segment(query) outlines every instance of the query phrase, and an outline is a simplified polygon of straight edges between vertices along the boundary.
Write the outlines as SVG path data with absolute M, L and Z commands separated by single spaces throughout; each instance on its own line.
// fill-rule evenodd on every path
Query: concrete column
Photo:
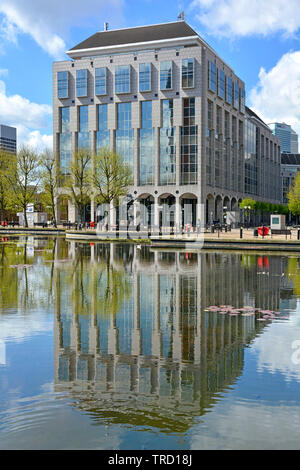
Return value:
M 68 201 L 68 219 L 71 223 L 75 223 L 73 222 L 78 221 L 78 211 L 74 204 L 70 201 Z
M 134 294 L 134 325 L 132 331 L 132 355 L 138 356 L 142 353 L 141 348 L 141 340 L 140 317 L 140 298 L 139 279 L 139 275 L 135 273 L 134 278 L 133 290 Z
M 176 135 L 175 139 L 176 145 L 176 185 L 178 186 L 180 185 L 181 175 L 181 128 L 180 126 L 176 126 Z
M 106 376 L 107 386 L 107 390 L 114 390 L 115 386 L 115 372 L 116 366 L 115 357 L 112 357 L 107 363 L 107 372 Z
M 139 389 L 139 358 L 134 356 L 133 361 L 130 365 L 130 391 L 138 393 Z
M 158 196 L 154 196 L 154 230 L 157 231 L 158 231 L 159 227 L 159 200 Z
M 182 358 L 182 337 L 180 329 L 180 313 L 181 309 L 180 304 L 181 297 L 180 292 L 180 275 L 176 272 L 176 289 L 175 287 L 176 302 L 174 311 L 173 324 L 174 329 L 172 341 L 173 341 L 173 349 L 172 347 L 173 355 L 173 359 L 176 361 L 181 362 Z
M 133 174 L 134 186 L 138 186 L 139 184 L 139 167 L 140 169 L 139 160 L 139 154 L 140 156 L 139 147 L 139 129 L 134 129 L 134 149 L 133 164 L 134 162 L 133 170 Z
M 151 392 L 152 393 L 150 394 L 159 395 L 160 383 L 159 379 L 160 375 L 160 365 L 158 360 L 155 360 L 151 365 L 150 372 Z
M 95 202 L 92 198 L 91 201 L 91 218 L 90 216 L 91 222 L 95 222 Z
M 111 202 L 109 208 L 109 219 L 110 231 L 112 225 L 116 225 L 116 209 L 113 202 Z
M 154 158 L 154 185 L 157 186 L 160 184 L 160 133 L 159 135 L 160 129 L 156 127 L 155 129 L 154 127 L 154 154 L 153 156 L 149 156 L 150 158 Z
M 154 300 L 155 304 L 154 317 L 154 328 L 152 334 L 152 356 L 161 357 L 162 337 L 160 327 L 160 281 L 159 274 L 155 271 L 154 278 Z
M 201 231 L 204 230 L 205 224 L 205 209 L 204 204 L 201 203 L 201 198 L 199 197 L 197 198 L 196 213 L 196 222 L 197 226 L 200 220 L 200 227 Z
M 181 197 L 177 196 L 175 198 L 175 228 L 176 232 L 180 232 L 182 224 L 181 223 L 181 203 L 180 198 Z
M 118 330 L 116 324 L 116 319 L 114 315 L 111 315 L 110 320 L 110 325 L 108 331 L 108 354 L 111 354 L 115 356 L 118 354 Z
M 133 204 L 134 212 L 134 225 L 135 227 L 140 224 L 141 220 L 140 215 L 140 201 L 136 200 L 135 200 Z

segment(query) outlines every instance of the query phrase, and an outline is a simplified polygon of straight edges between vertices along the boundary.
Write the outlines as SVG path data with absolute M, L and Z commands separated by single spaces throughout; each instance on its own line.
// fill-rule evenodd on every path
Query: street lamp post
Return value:
M 248 208 L 248 229 L 250 226 L 250 216 L 251 206 L 246 207 Z

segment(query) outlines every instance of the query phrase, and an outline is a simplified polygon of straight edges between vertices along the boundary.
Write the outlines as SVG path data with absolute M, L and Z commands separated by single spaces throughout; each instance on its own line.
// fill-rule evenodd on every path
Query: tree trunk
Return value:
M 56 229 L 57 225 L 56 217 L 55 208 L 55 203 L 52 208 L 53 216 L 53 225 Z
M 28 228 L 28 223 L 26 209 L 25 207 L 23 214 L 24 212 L 24 220 L 25 226 L 24 224 L 25 228 Z

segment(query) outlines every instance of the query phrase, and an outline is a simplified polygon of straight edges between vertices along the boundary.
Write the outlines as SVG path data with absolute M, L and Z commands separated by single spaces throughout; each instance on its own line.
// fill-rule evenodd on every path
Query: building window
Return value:
M 244 88 L 240 88 L 240 112 L 244 114 L 245 112 L 245 90 Z
M 88 130 L 88 106 L 79 106 L 79 122 L 78 143 L 78 148 L 81 149 L 86 148 L 84 149 L 89 149 L 90 147 L 90 134 Z
M 106 67 L 102 67 L 100 68 L 96 68 L 95 71 L 95 94 L 98 95 L 104 95 L 107 93 L 106 86 Z
M 160 90 L 165 90 L 172 89 L 172 61 L 165 61 L 160 63 Z
M 256 126 L 250 121 L 247 118 L 245 121 L 245 150 L 244 154 L 245 162 L 245 191 L 247 194 L 256 195 L 257 193 L 257 167 L 256 144 Z
M 232 115 L 232 130 L 231 151 L 231 188 L 232 190 L 236 190 L 237 175 L 237 165 L 236 167 L 237 159 L 236 153 L 237 141 L 237 122 L 236 118 Z
M 162 127 L 160 130 L 160 185 L 176 184 L 176 146 L 175 135 L 176 129 L 173 125 L 173 100 L 171 99 L 169 100 L 162 100 Z
M 182 62 L 182 88 L 193 88 L 194 86 L 194 58 L 189 58 L 187 59 L 183 59 Z
M 225 110 L 224 123 L 224 145 L 223 149 L 224 171 L 224 186 L 226 189 L 230 189 L 229 178 L 229 163 L 230 155 L 229 151 L 230 139 L 230 114 L 226 111 Z
M 239 133 L 238 154 L 238 191 L 240 192 L 244 192 L 243 176 L 244 156 L 244 126 L 243 122 L 239 120 L 238 123 L 239 128 L 238 133 Z M 257 133 L 255 137 L 257 141 Z
M 76 96 L 79 97 L 83 97 L 87 96 L 87 71 L 86 69 L 76 70 Z
M 108 105 L 106 104 L 100 104 L 102 105 L 98 105 L 98 129 L 96 133 L 96 150 L 98 154 L 99 150 L 104 147 L 109 149 L 110 145 L 110 133 L 108 129 Z
M 154 184 L 154 151 L 153 138 L 152 115 L 152 101 L 142 101 L 141 104 L 141 109 L 142 125 L 140 131 L 140 162 L 139 169 L 140 167 L 139 181 L 140 185 Z
M 226 99 L 227 103 L 228 103 L 232 105 L 233 101 L 232 100 L 232 79 L 230 77 L 226 77 Z
M 57 95 L 59 99 L 67 98 L 69 97 L 68 80 L 68 71 L 60 71 L 62 72 L 57 72 Z
M 144 92 L 151 91 L 151 63 L 141 63 L 143 64 L 139 64 L 139 90 L 140 92 Z
M 215 93 L 216 93 L 217 89 L 217 71 L 216 66 L 213 62 L 209 61 L 208 64 L 208 86 L 209 90 Z
M 115 93 L 117 94 L 126 93 L 130 93 L 130 65 L 126 65 L 122 66 L 117 66 L 115 70 Z
M 222 157 L 221 159 L 223 145 L 222 136 L 222 108 L 218 106 L 217 105 L 216 114 L 216 124 L 215 147 L 215 186 L 220 187 L 221 187 L 222 162 Z
M 223 71 L 219 69 L 218 70 L 218 96 L 223 99 L 225 99 L 225 75 Z
M 233 96 L 234 102 L 233 100 L 233 105 L 235 109 L 239 109 L 239 88 L 237 84 L 235 82 L 233 85 Z
M 209 100 L 208 99 L 207 106 L 207 122 L 206 143 L 206 168 L 207 184 L 211 185 L 212 183 L 212 156 L 213 158 L 212 152 L 213 144 L 212 146 L 213 130 L 213 103 Z
M 125 163 L 129 164 L 133 171 L 133 134 L 131 114 L 131 103 L 118 103 L 117 107 L 118 127 L 116 131 L 116 153 L 122 156 Z
M 64 107 L 60 109 L 61 131 L 59 138 L 60 169 L 63 175 L 69 174 L 69 167 L 70 165 L 72 152 L 71 151 L 71 143 L 70 120 L 70 107 Z
M 197 127 L 195 124 L 195 98 L 187 98 L 183 100 L 184 121 L 184 125 L 181 129 L 181 184 L 193 184 L 197 183 Z

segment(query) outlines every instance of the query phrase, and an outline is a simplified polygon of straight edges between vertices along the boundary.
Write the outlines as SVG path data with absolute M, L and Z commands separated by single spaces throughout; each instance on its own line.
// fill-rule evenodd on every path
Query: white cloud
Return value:
M 28 34 L 35 40 L 38 45 L 53 57 L 57 59 L 61 59 L 66 49 L 65 37 L 72 26 L 77 26 L 87 20 L 95 22 L 96 18 L 99 19 L 99 29 L 102 29 L 103 20 L 108 19 L 104 15 L 114 18 L 119 16 L 121 11 L 124 0 L 111 0 L 107 2 L 104 0 L 75 0 L 54 0 L 50 1 L 32 0 L 0 0 L 0 11 L 4 16 L 3 22 L 0 26 L 0 36 L 4 37 L 11 42 L 16 42 L 18 34 L 23 33 Z
M 24 143 L 40 149 L 46 147 L 52 147 L 52 135 L 42 134 L 39 129 L 48 128 L 52 114 L 52 110 L 51 106 L 44 104 L 37 104 L 17 94 L 9 96 L 6 91 L 6 87 L 4 81 L 0 80 L 0 123 L 3 124 L 10 125 L 17 128 L 17 135 L 18 145 Z
M 294 34 L 300 28 L 300 5 L 299 0 L 216 0 L 192 0 L 191 8 L 198 11 L 196 16 L 199 21 L 207 27 L 208 31 L 214 34 L 231 37 L 236 36 L 261 35 L 265 36 L 277 32 L 282 32 L 288 35 Z
M 275 122 L 285 122 L 291 126 L 300 135 L 300 51 L 286 53 L 271 70 L 267 71 L 262 67 L 259 74 L 259 81 L 256 87 L 251 90 L 249 94 L 249 103 L 252 109 L 260 115 L 266 123 Z
M 291 316 L 289 321 L 272 323 L 271 328 L 265 330 L 263 335 L 257 338 L 252 348 L 253 353 L 257 355 L 257 365 L 258 371 L 262 371 L 266 370 L 272 373 L 280 372 L 287 382 L 294 378 L 300 383 L 300 368 L 299 364 L 294 363 L 292 359 L 294 351 L 295 351 L 292 346 L 294 341 L 300 340 L 299 334 L 300 332 L 300 321 L 298 312 Z M 274 344 L 276 344 L 276 348 L 274 348 Z

